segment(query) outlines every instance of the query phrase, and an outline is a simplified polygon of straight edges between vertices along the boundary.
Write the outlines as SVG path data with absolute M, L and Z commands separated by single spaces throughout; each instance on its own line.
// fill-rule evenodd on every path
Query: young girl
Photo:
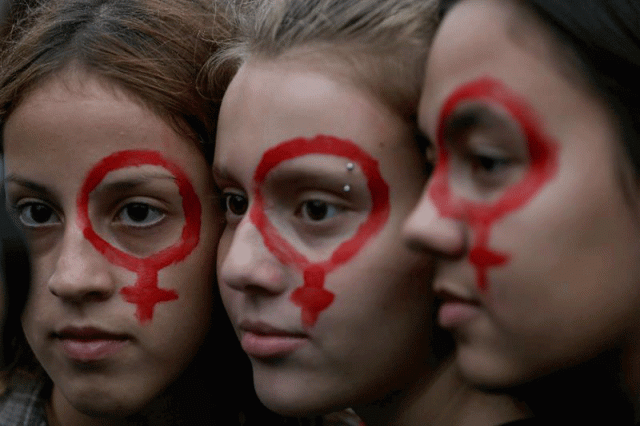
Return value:
M 6 390 L 0 398 L 0 424 L 88 425 L 93 424 L 238 424 L 238 403 L 246 403 L 238 388 L 245 384 L 232 342 L 225 333 L 212 288 L 215 278 L 214 262 L 220 222 L 210 164 L 217 105 L 201 96 L 196 83 L 199 72 L 225 30 L 222 19 L 218 22 L 206 2 L 187 0 L 54 0 L 45 2 L 14 25 L 10 39 L 3 45 L 0 69 L 0 113 L 7 202 L 30 243 L 34 272 L 30 292 L 27 283 L 7 283 L 16 290 L 3 341 L 12 341 L 3 360 Z M 217 367 L 237 372 L 233 382 L 221 383 L 215 373 Z
M 245 15 L 237 41 L 216 59 L 215 77 L 225 70 L 234 76 L 222 102 L 213 167 L 214 179 L 221 190 L 227 222 L 221 238 L 218 256 L 218 276 L 223 301 L 243 347 L 251 360 L 257 394 L 268 408 L 287 415 L 309 415 L 352 407 L 367 425 L 496 424 L 520 415 L 509 400 L 473 392 L 461 384 L 447 364 L 443 368 L 434 346 L 442 342 L 433 338 L 430 278 L 432 266 L 403 246 L 398 231 L 418 198 L 428 174 L 422 140 L 416 140 L 413 121 L 427 48 L 435 26 L 435 2 L 404 0 L 351 1 L 337 0 L 265 2 L 254 14 Z
M 440 325 L 452 331 L 456 341 L 455 361 L 466 378 L 483 387 L 523 389 L 561 424 L 611 424 L 632 422 L 632 405 L 624 400 L 638 401 L 640 377 L 640 220 L 638 182 L 640 159 L 638 147 L 640 36 L 640 7 L 637 2 L 596 0 L 576 2 L 489 0 L 445 1 L 446 14 L 430 53 L 418 116 L 421 129 L 436 142 L 438 158 L 434 173 L 420 202 L 404 228 L 411 246 L 437 255 L 433 289 L 444 301 L 437 314 Z M 616 385 L 623 376 L 625 390 Z

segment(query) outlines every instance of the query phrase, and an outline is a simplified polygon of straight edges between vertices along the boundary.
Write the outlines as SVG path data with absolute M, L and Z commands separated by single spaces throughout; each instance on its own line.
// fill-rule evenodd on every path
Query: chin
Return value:
M 256 392 L 261 402 L 270 410 L 283 416 L 296 417 L 303 417 L 311 415 L 322 414 L 332 410 L 323 409 L 317 398 L 309 398 L 299 392 L 295 394 L 286 394 L 282 393 L 277 390 L 262 391 L 256 386 Z
M 500 391 L 512 388 L 517 387 L 535 378 L 539 375 L 532 371 L 526 371 L 527 369 L 510 359 L 490 354 L 474 352 L 473 350 L 457 348 L 455 357 L 458 369 L 462 377 L 476 388 L 489 391 Z
M 70 394 L 67 400 L 77 411 L 91 417 L 100 418 L 109 418 L 113 419 L 120 418 L 124 418 L 140 412 L 145 408 L 146 404 L 140 401 L 135 395 L 123 394 L 114 394 L 98 390 L 92 391 L 85 390 L 77 393 L 77 395 Z M 148 402 L 148 398 L 143 398 L 144 402 Z
M 302 417 L 314 415 L 321 415 L 344 407 L 336 405 L 335 397 L 335 393 L 331 393 L 328 397 L 302 377 L 291 377 L 287 375 L 282 376 L 269 374 L 267 377 L 256 374 L 254 369 L 254 384 L 257 396 L 264 405 L 270 410 L 284 416 L 295 417 Z

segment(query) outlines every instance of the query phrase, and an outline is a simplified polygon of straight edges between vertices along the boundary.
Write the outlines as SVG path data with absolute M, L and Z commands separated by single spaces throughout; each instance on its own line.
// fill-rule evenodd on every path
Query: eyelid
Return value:
M 220 190 L 220 206 L 222 209 L 227 223 L 235 223 L 240 221 L 248 211 L 249 207 L 249 199 L 244 191 L 236 188 L 224 188 Z M 241 214 L 230 211 L 228 207 L 228 201 L 230 196 L 238 196 L 244 198 L 246 202 L 246 207 L 243 213 Z
M 158 225 L 167 217 L 168 213 L 164 208 L 159 207 L 147 202 L 135 200 L 123 203 L 123 204 L 116 212 L 114 219 L 114 223 L 124 226 L 141 229 L 148 228 Z M 150 223 L 138 223 L 134 222 L 128 223 L 121 217 L 125 211 L 126 208 L 133 205 L 143 205 L 152 210 L 156 212 L 161 216 L 159 219 L 155 219 Z
M 458 107 L 445 121 L 442 135 L 446 144 L 455 145 L 456 141 L 462 138 L 475 141 L 482 139 L 482 143 L 501 149 L 505 152 L 509 152 L 511 156 L 524 159 L 528 158 L 528 143 L 520 122 L 510 114 L 508 110 L 493 102 L 486 102 L 478 100 Z M 472 138 L 468 135 L 482 135 L 482 138 Z
M 37 198 L 25 197 L 9 204 L 9 212 L 19 226 L 30 229 L 47 228 L 63 222 L 63 217 L 56 208 L 46 201 Z M 23 209 L 29 206 L 33 206 L 34 205 L 43 205 L 51 210 L 51 214 L 58 219 L 54 222 L 50 222 L 39 224 L 27 224 L 22 220 Z

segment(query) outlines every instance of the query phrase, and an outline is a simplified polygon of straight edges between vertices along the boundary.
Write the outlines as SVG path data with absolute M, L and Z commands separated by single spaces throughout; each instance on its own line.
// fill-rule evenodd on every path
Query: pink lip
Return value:
M 131 337 L 125 334 L 120 334 L 108 332 L 92 327 L 67 327 L 52 336 L 59 342 L 63 351 L 71 360 L 81 362 L 88 362 L 101 360 L 113 356 L 126 346 L 130 342 Z
M 290 354 L 308 342 L 308 335 L 301 333 L 282 330 L 263 323 L 257 323 L 243 322 L 240 326 L 241 332 L 241 345 L 244 351 L 251 357 L 264 359 L 269 358 L 281 358 Z
M 480 303 L 475 300 L 456 296 L 446 292 L 440 292 L 436 295 L 443 300 L 438 312 L 438 322 L 440 326 L 446 329 L 451 329 L 462 325 L 468 322 L 478 315 L 480 311 Z

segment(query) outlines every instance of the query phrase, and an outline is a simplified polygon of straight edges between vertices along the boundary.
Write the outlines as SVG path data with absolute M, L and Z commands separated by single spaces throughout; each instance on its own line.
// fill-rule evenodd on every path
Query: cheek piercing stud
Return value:
M 351 189 L 350 185 L 346 184 L 345 186 L 344 184 L 343 191 L 346 192 L 350 192 L 351 190 Z
M 355 167 L 355 166 L 352 162 L 348 162 L 350 163 L 347 163 L 346 167 L 349 172 L 353 171 Z

